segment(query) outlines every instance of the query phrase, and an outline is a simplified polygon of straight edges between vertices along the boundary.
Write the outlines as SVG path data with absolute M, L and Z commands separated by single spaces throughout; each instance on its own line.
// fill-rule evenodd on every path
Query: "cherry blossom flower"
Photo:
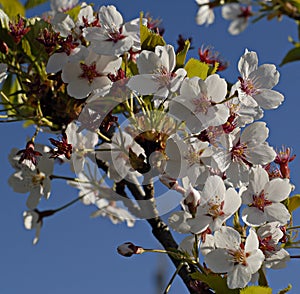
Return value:
M 38 151 L 34 150 L 35 148 L 34 142 L 30 140 L 30 141 L 27 142 L 26 147 L 25 149 L 20 150 L 15 154 L 17 155 L 21 155 L 21 156 L 18 162 L 21 163 L 25 160 L 29 160 L 31 162 L 36 166 L 37 164 L 37 156 L 43 156 L 41 155 L 43 154 Z
M 251 6 L 244 7 L 241 5 L 237 3 L 230 3 L 223 6 L 222 7 L 222 14 L 223 18 L 227 20 L 231 20 L 231 23 L 228 29 L 229 33 L 233 35 L 235 35 L 239 34 L 245 30 L 248 25 L 248 21 L 249 17 L 253 15 L 252 11 L 251 10 Z
M 205 263 L 209 269 L 216 273 L 227 273 L 227 284 L 230 289 L 243 288 L 250 282 L 252 275 L 258 272 L 264 260 L 264 254 L 259 248 L 259 242 L 256 234 L 254 230 L 250 230 L 249 234 L 246 239 L 245 243 L 242 243 L 241 236 L 237 231 L 230 227 L 222 227 L 219 231 L 215 232 L 214 238 L 215 244 L 215 248 L 208 252 L 205 256 Z
M 168 159 L 167 159 L 165 171 L 168 175 L 174 178 L 181 178 L 187 176 L 189 179 L 192 185 L 196 185 L 203 184 L 206 180 L 209 175 L 209 169 L 211 158 L 213 152 L 209 146 L 209 142 L 203 142 L 199 140 L 188 141 L 184 141 L 180 138 L 178 134 L 170 136 L 167 142 L 165 151 Z
M 243 204 L 248 205 L 242 212 L 242 218 L 245 223 L 251 226 L 259 226 L 265 224 L 266 222 L 277 221 L 282 225 L 287 224 L 291 217 L 289 211 L 281 201 L 285 200 L 289 195 L 291 191 L 291 185 L 287 179 L 276 178 L 276 179 L 269 180 L 268 173 L 261 167 L 254 167 L 250 173 L 250 179 L 248 187 L 241 195 Z
M 40 218 L 39 213 L 34 210 L 30 210 L 32 211 L 26 211 L 23 213 L 24 227 L 28 230 L 30 230 L 35 229 L 36 231 L 33 241 L 34 246 L 39 240 L 42 225 L 42 221 Z
M 239 95 L 239 100 L 246 105 L 256 106 L 257 105 L 265 109 L 274 109 L 278 107 L 284 100 L 284 96 L 280 93 L 271 89 L 278 83 L 279 79 L 279 73 L 276 68 L 274 64 L 264 64 L 258 67 L 258 58 L 256 52 L 252 51 L 249 52 L 246 48 L 244 55 L 240 59 L 238 64 L 238 68 L 241 75 L 238 82 L 235 86 L 238 91 Z
M 66 83 L 68 83 L 67 87 L 67 91 L 69 95 L 78 99 L 86 98 L 93 90 L 100 89 L 111 86 L 111 81 L 107 75 L 115 73 L 120 67 L 122 62 L 121 58 L 115 57 L 113 56 L 99 55 L 88 49 L 84 50 L 83 47 L 80 53 L 82 55 L 80 60 L 75 59 L 65 64 L 62 70 L 62 80 Z
M 252 166 L 260 164 L 263 165 L 270 163 L 275 159 L 276 153 L 273 148 L 268 145 L 265 141 L 268 136 L 269 131 L 264 122 L 256 122 L 244 128 L 243 133 L 238 129 L 231 133 L 223 136 L 223 141 L 222 150 L 220 147 L 213 155 L 213 159 L 216 161 L 217 165 L 221 172 L 225 171 L 227 180 L 235 187 L 239 187 L 248 183 L 249 179 L 249 171 Z
M 205 81 L 204 81 L 198 77 L 186 78 L 183 82 L 180 89 L 180 95 L 175 97 L 170 102 L 170 114 L 179 120 L 185 121 L 187 128 L 192 132 L 198 133 L 208 127 L 220 125 L 226 122 L 229 115 L 229 110 L 227 106 L 222 103 L 218 104 L 220 102 L 224 100 L 227 93 L 227 85 L 224 79 L 220 78 L 216 73 L 207 77 Z
M 141 254 L 145 251 L 144 250 L 142 247 L 134 245 L 134 244 L 130 242 L 127 242 L 123 244 L 118 246 L 117 249 L 118 253 L 123 256 L 128 257 L 132 256 L 134 254 Z
M 52 174 L 54 162 L 47 157 L 49 150 L 45 145 L 42 150 L 38 144 L 36 149 L 43 155 L 38 162 L 37 166 L 28 164 L 19 163 L 20 156 L 13 156 L 10 160 L 12 164 L 16 169 L 15 173 L 11 175 L 8 181 L 11 186 L 15 192 L 20 193 L 29 193 L 26 204 L 29 209 L 35 209 L 43 195 L 47 200 L 50 196 L 51 190 L 51 184 L 50 175 Z
M 122 132 L 114 133 L 111 143 L 105 143 L 100 145 L 96 154 L 96 158 L 103 161 L 107 162 L 109 164 L 108 171 L 108 176 L 112 179 L 118 182 L 127 177 L 131 173 L 138 175 L 139 174 L 132 166 L 129 154 L 130 151 L 138 157 L 140 155 L 145 157 L 143 148 L 138 144 L 134 140 L 128 133 Z M 103 149 L 103 151 L 99 150 Z
M 259 241 L 259 248 L 261 249 L 265 256 L 264 266 L 267 268 L 279 269 L 285 267 L 287 262 L 290 260 L 290 256 L 288 252 L 279 244 L 280 240 L 284 237 L 284 233 L 282 231 L 279 222 L 270 222 L 258 228 L 257 233 Z
M 196 22 L 198 25 L 202 25 L 205 24 L 209 25 L 213 23 L 215 18 L 214 12 L 211 6 L 210 5 L 210 1 L 208 0 L 196 0 L 197 4 L 200 6 L 198 10 L 196 18 Z
M 206 181 L 203 190 L 199 192 L 201 197 L 199 206 L 197 207 L 197 211 L 194 218 L 188 219 L 188 223 L 191 227 L 190 231 L 195 234 L 198 234 L 204 231 L 209 227 L 211 231 L 215 231 L 219 230 L 223 223 L 229 218 L 237 211 L 241 204 L 241 199 L 237 192 L 232 188 L 226 189 L 224 182 L 219 176 L 209 176 Z
M 84 35 L 87 40 L 91 42 L 91 47 L 96 53 L 106 55 L 120 55 L 130 50 L 130 48 L 134 47 L 135 51 L 140 49 L 139 38 L 139 19 L 134 20 L 130 22 L 123 24 L 123 19 L 122 15 L 118 12 L 115 6 L 109 4 L 109 6 L 101 6 L 98 15 L 100 27 L 91 27 L 84 29 Z
M 98 135 L 94 132 L 86 130 L 85 132 L 79 132 L 79 128 L 76 123 L 72 122 L 68 126 L 66 130 L 66 134 L 68 138 L 68 142 L 72 145 L 73 149 L 72 150 L 72 169 L 77 173 L 81 172 L 84 169 L 85 159 L 88 154 L 94 154 L 94 150 L 95 146 L 98 142 Z
M 139 75 L 136 75 L 130 78 L 127 85 L 130 89 L 136 91 L 142 95 L 147 95 L 154 94 L 159 100 L 159 97 L 163 98 L 167 98 L 170 92 L 176 92 L 180 86 L 182 81 L 186 75 L 186 72 L 182 67 L 173 72 L 176 65 L 176 55 L 173 46 L 169 45 L 164 46 L 156 46 L 154 52 L 143 50 L 137 59 L 137 64 L 139 71 Z
M 53 11 L 58 12 L 65 12 L 71 9 L 77 5 L 78 1 L 79 0 L 50 0 L 50 6 Z

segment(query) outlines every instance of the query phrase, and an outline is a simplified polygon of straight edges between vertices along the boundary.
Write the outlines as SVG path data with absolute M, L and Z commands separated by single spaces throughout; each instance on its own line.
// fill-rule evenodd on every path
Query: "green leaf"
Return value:
M 164 46 L 166 43 L 162 37 L 162 36 L 159 35 L 155 33 L 150 30 L 144 25 L 142 23 L 142 19 L 143 15 L 141 12 L 140 19 L 140 33 L 141 49 L 144 50 L 154 51 L 155 47 L 158 45 Z
M 290 283 L 286 288 L 279 291 L 278 294 L 284 294 L 291 290 L 292 289 L 292 285 Z
M 227 279 L 215 274 L 211 274 L 207 275 L 197 272 L 192 274 L 191 273 L 191 277 L 196 280 L 199 280 L 207 284 L 210 288 L 214 290 L 216 294 L 238 294 L 240 293 L 239 289 L 229 289 L 227 285 Z
M 25 9 L 23 5 L 17 0 L 0 0 L 0 6 L 9 17 L 11 19 L 15 18 L 18 15 L 24 16 L 25 14 Z
M 188 40 L 186 40 L 185 43 L 183 50 L 179 52 L 176 56 L 176 68 L 179 68 L 184 66 L 185 61 L 187 53 L 190 47 L 190 41 Z
M 25 9 L 29 9 L 37 6 L 44 3 L 48 2 L 48 0 L 27 0 L 25 4 Z
M 247 287 L 243 289 L 241 289 L 240 294 L 272 294 L 272 288 L 259 286 L 251 286 Z
M 78 15 L 81 9 L 81 6 L 79 5 L 76 6 L 66 12 L 74 21 L 77 21 Z
M 284 65 L 284 64 L 300 60 L 300 47 L 296 47 L 296 48 L 291 49 L 284 58 L 281 63 L 280 66 Z
M 290 213 L 291 213 L 295 210 L 300 206 L 300 194 L 296 194 L 298 195 L 295 195 L 289 198 L 288 199 L 287 207 Z
M 196 76 L 200 77 L 203 81 L 204 80 L 207 78 L 209 69 L 210 68 L 208 64 L 204 63 L 199 60 L 192 58 L 186 63 L 185 67 L 184 67 L 187 72 L 187 76 L 190 78 Z

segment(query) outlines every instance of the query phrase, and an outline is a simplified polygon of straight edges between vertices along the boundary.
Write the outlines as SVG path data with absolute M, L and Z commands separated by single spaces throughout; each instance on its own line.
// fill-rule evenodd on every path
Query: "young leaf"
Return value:
M 227 285 L 227 279 L 215 274 L 209 274 L 207 275 L 197 272 L 192 274 L 191 275 L 191 276 L 193 279 L 201 281 L 207 284 L 210 288 L 214 290 L 216 294 L 240 294 L 239 289 L 229 289 Z
M 183 50 L 180 51 L 176 56 L 176 68 L 179 68 L 184 66 L 185 61 L 187 53 L 190 47 L 190 41 L 188 40 L 186 40 L 185 43 Z
M 158 45 L 164 46 L 166 44 L 163 38 L 159 35 L 155 33 L 150 30 L 144 25 L 142 23 L 142 14 L 141 12 L 140 21 L 140 35 L 141 49 L 144 50 L 154 51 L 155 47 Z
M 204 80 L 207 78 L 209 69 L 209 65 L 198 60 L 193 58 L 192 58 L 186 63 L 185 67 L 184 67 L 187 72 L 187 76 L 190 78 L 196 76 L 197 76 Z
M 25 4 L 25 9 L 29 9 L 44 3 L 49 1 L 47 0 L 27 0 Z
M 272 294 L 272 288 L 259 286 L 251 286 L 247 287 L 243 289 L 241 289 L 240 294 Z
M 298 194 L 293 196 L 287 199 L 289 200 L 287 206 L 287 207 L 290 213 L 297 209 L 300 205 L 300 194 Z
M 11 19 L 15 18 L 18 15 L 24 16 L 25 14 L 25 9 L 23 5 L 17 0 L 0 0 L 0 6 L 5 12 L 9 17 Z
M 291 49 L 286 55 L 282 61 L 280 65 L 281 66 L 287 63 L 288 63 L 300 60 L 300 47 L 296 47 L 296 48 Z

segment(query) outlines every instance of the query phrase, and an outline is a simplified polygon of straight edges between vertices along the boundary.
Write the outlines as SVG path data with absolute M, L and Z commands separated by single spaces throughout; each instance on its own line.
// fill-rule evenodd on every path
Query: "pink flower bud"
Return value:
M 123 244 L 118 246 L 117 250 L 119 254 L 123 256 L 128 257 L 132 256 L 134 254 L 142 254 L 144 251 L 145 250 L 141 247 L 137 246 L 130 242 L 127 242 Z

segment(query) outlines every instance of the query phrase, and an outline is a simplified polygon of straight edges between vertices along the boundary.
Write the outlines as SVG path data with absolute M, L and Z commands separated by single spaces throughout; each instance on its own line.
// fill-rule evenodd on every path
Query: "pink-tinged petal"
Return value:
M 180 91 L 180 97 L 181 96 L 186 100 L 192 100 L 198 96 L 201 92 L 201 88 L 202 86 L 206 87 L 204 81 L 197 77 L 192 77 L 194 78 L 188 78 L 184 80 L 181 86 Z M 175 98 L 178 98 L 179 96 L 178 97 Z
M 276 91 L 268 89 L 261 89 L 257 94 L 253 95 L 254 100 L 255 99 L 259 106 L 263 108 L 264 109 L 276 109 L 284 100 L 284 96 L 280 93 Z
M 188 253 L 191 256 L 193 256 L 195 240 L 195 237 L 192 235 L 183 239 L 179 245 L 179 250 L 181 250 Z M 199 247 L 199 244 L 198 245 Z
M 231 188 L 230 188 L 226 191 L 225 195 L 225 199 L 223 209 L 224 214 L 230 216 L 238 210 L 241 205 L 241 198 L 240 196 L 235 189 Z
M 239 249 L 240 248 L 241 238 L 240 234 L 234 229 L 230 227 L 222 227 L 219 231 L 215 232 L 215 244 L 217 248 L 221 248 L 233 250 L 235 249 Z
M 49 57 L 46 68 L 46 72 L 49 73 L 56 73 L 62 69 L 62 68 L 66 63 L 68 59 L 68 57 L 66 53 L 64 52 L 60 53 L 55 53 Z
M 212 100 L 214 102 L 219 102 L 223 101 L 227 93 L 227 84 L 225 80 L 218 75 L 217 74 L 213 74 L 213 75 L 208 76 L 205 82 L 207 86 L 207 91 L 209 96 L 208 98 Z
M 264 189 L 267 199 L 272 201 L 273 202 L 280 202 L 286 199 L 289 195 L 292 187 L 288 180 L 284 179 L 277 178 L 272 180 L 266 184 Z
M 187 220 L 188 224 L 190 227 L 190 232 L 192 232 L 194 234 L 199 234 L 205 231 L 208 227 L 211 221 L 211 217 L 206 215 L 200 215 L 195 218 L 191 218 Z
M 217 203 L 221 203 L 221 201 L 223 201 L 226 190 L 223 180 L 219 176 L 215 175 L 216 176 L 211 176 L 206 180 L 204 188 L 202 194 L 202 198 L 201 202 L 202 204 L 208 201 L 212 201 Z
M 163 46 L 156 46 L 155 49 L 155 54 L 158 55 L 162 62 L 162 64 L 166 69 L 168 72 L 172 72 L 175 67 L 176 63 L 176 57 L 174 49 L 174 47 L 170 45 L 167 45 Z
M 28 197 L 26 202 L 26 206 L 31 210 L 35 209 L 38 205 L 42 196 L 41 186 L 39 186 L 32 189 L 31 192 Z
M 270 205 L 265 207 L 265 213 L 267 216 L 267 220 L 270 221 L 277 221 L 282 225 L 284 225 L 288 223 L 291 217 L 291 216 L 284 204 L 280 203 L 273 203 Z
M 252 226 L 260 226 L 264 224 L 268 219 L 265 213 L 255 207 L 247 207 L 243 210 L 242 215 L 242 219 L 247 225 Z M 266 212 L 266 208 L 265 206 L 265 210 Z M 269 205 L 268 207 L 270 207 Z
M 254 250 L 257 250 L 259 246 L 259 241 L 256 233 L 254 229 L 252 228 L 251 228 L 245 242 L 245 252 L 250 252 Z
M 238 65 L 239 72 L 240 72 L 243 78 L 247 78 L 249 76 L 251 72 L 257 69 L 258 65 L 258 58 L 256 52 L 253 51 L 249 52 L 246 48 L 246 51 L 244 55 L 240 58 Z
M 255 122 L 245 128 L 241 135 L 240 140 L 241 138 L 241 142 L 253 142 L 253 144 L 258 144 L 264 142 L 267 138 L 269 134 L 269 130 L 266 126 L 266 123 L 264 122 Z
M 234 20 L 230 23 L 230 24 L 228 29 L 229 33 L 233 35 L 237 35 L 244 31 L 248 25 L 248 20 L 245 18 L 238 18 Z
M 234 266 L 233 270 L 228 274 L 227 279 L 227 284 L 230 289 L 243 288 L 250 282 L 252 276 L 248 269 L 249 268 L 244 266 L 244 265 L 239 264 L 235 266 Z
M 226 249 L 219 248 L 214 250 L 213 250 L 207 254 L 204 258 L 205 258 L 205 262 L 208 268 L 214 272 L 217 273 L 225 273 L 230 272 L 233 268 L 234 266 L 232 261 L 231 260 L 231 256 L 228 254 Z
M 144 74 L 140 75 L 137 75 L 130 78 L 127 84 L 128 87 L 132 90 L 136 90 L 139 94 L 144 95 L 148 95 L 153 94 L 157 92 L 160 86 L 159 82 L 156 79 L 152 78 L 156 75 L 150 74 Z M 157 75 L 158 77 L 159 79 L 159 75 Z
M 271 89 L 276 85 L 278 84 L 280 75 L 278 71 L 276 70 L 276 66 L 272 64 L 265 64 L 260 66 L 256 70 L 250 73 L 249 78 L 250 79 L 255 82 L 254 83 L 254 87 L 257 89 Z
M 288 252 L 284 249 L 283 248 L 281 249 L 270 256 L 266 258 L 265 264 L 266 268 L 279 269 L 285 268 L 288 261 L 290 261 L 290 256 Z
M 260 165 L 265 165 L 269 163 L 274 161 L 277 155 L 273 148 L 268 145 L 268 143 L 264 142 L 264 143 L 249 147 L 247 151 L 247 160 L 253 164 Z
M 251 252 L 246 252 L 250 254 L 247 258 L 247 266 L 249 270 L 250 273 L 253 274 L 257 272 L 260 268 L 265 258 L 265 257 L 263 253 L 260 249 L 258 249 Z
M 92 88 L 89 83 L 85 80 L 84 80 L 76 79 L 78 80 L 69 83 L 67 87 L 67 91 L 69 95 L 77 99 L 83 99 L 85 98 L 91 93 L 92 89 Z
M 162 61 L 154 52 L 145 50 L 141 52 L 141 53 L 137 59 L 137 65 L 139 72 L 139 74 L 151 74 L 155 73 L 155 71 L 161 67 L 162 63 Z
M 169 217 L 168 221 L 171 228 L 177 232 L 184 234 L 190 233 L 190 226 L 187 220 L 191 218 L 191 215 L 188 213 L 184 211 L 179 211 L 174 213 Z
M 123 18 L 121 14 L 117 11 L 116 7 L 112 5 L 107 5 L 109 6 L 101 6 L 101 7 L 98 14 L 100 23 L 102 23 L 105 25 L 109 27 L 113 26 L 117 28 L 119 28 L 123 23 Z
M 250 180 L 248 188 L 249 191 L 251 191 L 252 195 L 256 195 L 260 194 L 263 189 L 264 191 L 265 186 L 269 181 L 269 177 L 267 172 L 266 171 L 266 170 L 261 167 L 254 167 L 251 169 L 250 176 Z

